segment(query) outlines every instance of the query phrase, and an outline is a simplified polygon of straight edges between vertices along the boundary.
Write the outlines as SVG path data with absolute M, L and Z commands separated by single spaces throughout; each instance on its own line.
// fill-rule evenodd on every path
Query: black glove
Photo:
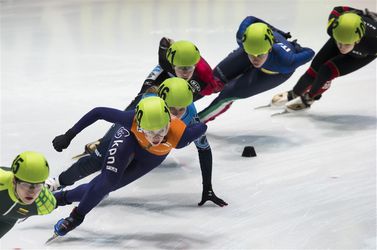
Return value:
M 290 42 L 294 47 L 296 51 L 296 52 L 300 52 L 304 49 L 300 46 L 301 45 L 297 43 L 297 39 L 294 40 Z
M 172 66 L 166 57 L 167 55 L 167 51 L 171 44 L 175 42 L 171 39 L 164 37 L 160 40 L 160 42 L 158 52 L 158 60 L 159 64 L 163 70 L 174 72 Z
M 62 135 L 56 136 L 52 142 L 54 147 L 56 151 L 61 152 L 62 152 L 62 150 L 67 148 L 69 145 L 71 141 L 75 136 L 74 131 L 73 133 L 72 129 L 71 129 L 66 132 L 66 133 Z
M 202 199 L 198 204 L 198 206 L 202 206 L 206 201 L 211 201 L 217 205 L 221 207 L 229 205 L 225 201 L 217 197 L 213 191 L 211 186 L 207 187 L 203 186 Z
M 291 34 L 289 33 L 291 32 L 283 32 L 282 35 L 287 39 L 292 38 Z
M 160 40 L 160 44 L 159 45 L 161 49 L 166 50 L 170 47 L 173 42 L 174 44 L 174 40 L 166 37 L 164 37 Z
M 54 226 L 54 231 L 56 235 L 62 236 L 66 235 L 66 234 L 78 226 L 82 223 L 85 217 L 86 216 L 81 215 L 77 213 L 77 207 L 75 207 L 70 214 L 70 216 L 64 219 L 60 219 Z

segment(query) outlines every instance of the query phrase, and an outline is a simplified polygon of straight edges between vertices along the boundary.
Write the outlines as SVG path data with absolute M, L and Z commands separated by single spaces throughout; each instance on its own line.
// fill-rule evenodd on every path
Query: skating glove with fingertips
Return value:
M 217 205 L 221 207 L 229 205 L 225 201 L 217 197 L 213 191 L 211 186 L 203 186 L 202 198 L 200 202 L 199 201 L 198 206 L 202 206 L 206 201 L 211 201 Z

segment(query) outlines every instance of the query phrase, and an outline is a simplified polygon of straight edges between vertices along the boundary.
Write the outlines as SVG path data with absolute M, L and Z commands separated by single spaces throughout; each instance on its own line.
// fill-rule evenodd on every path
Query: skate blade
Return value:
M 292 113 L 290 112 L 286 109 L 282 110 L 284 111 L 278 112 L 271 114 L 271 117 L 281 116 L 282 115 L 288 114 Z
M 84 152 L 82 153 L 72 157 L 72 160 L 77 160 L 87 155 L 90 155 L 88 153 Z
M 45 245 L 49 245 L 55 241 L 59 238 L 59 235 L 55 233 L 54 234 L 54 235 L 48 239 L 45 243 Z
M 254 109 L 256 110 L 261 109 L 268 108 L 272 107 L 271 104 L 266 104 L 268 105 L 263 105 L 255 107 Z

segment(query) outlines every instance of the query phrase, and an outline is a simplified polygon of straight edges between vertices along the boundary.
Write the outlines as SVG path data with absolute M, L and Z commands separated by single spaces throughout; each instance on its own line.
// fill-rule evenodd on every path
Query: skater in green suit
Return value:
M 26 151 L 16 157 L 12 164 L 11 169 L 4 167 L 0 168 L 0 224 L 0 238 L 2 238 L 16 223 L 18 219 L 26 218 L 33 215 L 42 215 L 51 213 L 56 208 L 56 200 L 52 193 L 44 186 L 44 182 L 48 178 L 49 172 L 49 167 L 45 157 L 41 154 L 36 152 Z

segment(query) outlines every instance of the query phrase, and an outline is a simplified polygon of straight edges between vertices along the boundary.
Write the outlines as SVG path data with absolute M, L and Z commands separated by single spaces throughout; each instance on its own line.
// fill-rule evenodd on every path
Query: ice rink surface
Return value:
M 209 203 L 202 207 L 196 207 L 201 197 L 201 177 L 197 153 L 194 145 L 172 152 L 163 165 L 130 185 L 113 193 L 89 214 L 81 226 L 48 247 L 43 244 L 52 234 L 55 221 L 68 215 L 73 206 L 63 207 L 46 216 L 35 216 L 17 225 L 0 240 L 0 249 L 272 249 L 376 249 L 376 61 L 347 76 L 334 80 L 331 88 L 308 112 L 271 118 L 272 110 L 254 110 L 254 107 L 268 103 L 274 94 L 292 88 L 309 64 L 300 67 L 288 81 L 277 88 L 245 100 L 237 101 L 230 110 L 209 124 L 208 137 L 214 155 L 213 186 L 215 193 L 229 203 L 228 207 L 221 208 Z M 54 151 L 51 142 L 54 137 L 65 132 L 85 113 L 98 105 L 124 109 L 138 92 L 145 78 L 157 63 L 158 42 L 163 35 L 177 40 L 191 40 L 197 45 L 202 55 L 213 67 L 236 47 L 235 33 L 240 22 L 248 15 L 255 15 L 290 33 L 303 45 L 318 51 L 327 39 L 326 29 L 327 17 L 332 8 L 339 5 L 349 5 L 356 8 L 376 10 L 376 1 L 336 1 L 314 0 L 308 1 L 290 0 L 284 1 L 206 0 L 174 1 L 154 0 L 134 1 L 98 0 L 1 0 L 1 165 L 9 166 L 16 155 L 25 150 L 43 151 L 50 163 L 51 175 L 55 176 L 72 164 L 71 156 L 81 152 L 85 144 L 101 137 L 111 124 L 99 121 L 85 130 L 74 139 L 68 149 L 61 153 Z M 258 155 L 254 158 L 241 158 L 243 146 L 254 145 Z M 197 109 L 202 110 L 213 99 L 214 95 L 197 102 Z

